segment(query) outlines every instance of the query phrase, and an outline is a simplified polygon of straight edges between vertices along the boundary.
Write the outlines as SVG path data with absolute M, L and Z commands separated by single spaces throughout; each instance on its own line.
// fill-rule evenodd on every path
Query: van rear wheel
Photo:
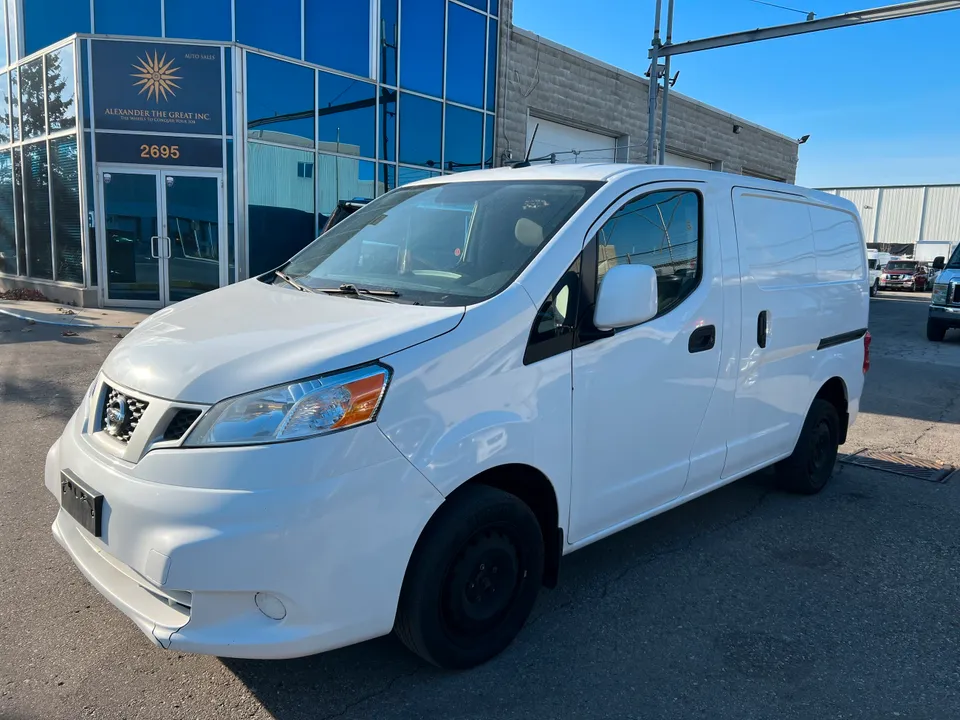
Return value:
M 528 506 L 514 495 L 487 486 L 469 485 L 457 491 L 438 511 L 428 524 L 417 544 L 403 583 L 394 630 L 403 643 L 422 658 L 442 668 L 461 669 L 476 666 L 492 658 L 506 648 L 519 632 L 531 612 L 542 582 L 544 563 L 543 535 L 537 518 Z
M 821 491 L 832 475 L 837 457 L 839 445 L 839 416 L 834 405 L 818 397 L 812 403 L 793 454 L 776 465 L 778 483 L 786 490 L 802 494 L 815 494 Z
M 870 296 L 873 297 L 877 296 L 879 289 L 879 279 L 876 279 L 870 289 Z

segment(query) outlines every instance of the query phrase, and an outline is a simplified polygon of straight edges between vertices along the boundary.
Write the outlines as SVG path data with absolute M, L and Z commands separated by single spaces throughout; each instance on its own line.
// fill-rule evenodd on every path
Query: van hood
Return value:
M 372 300 L 302 292 L 252 279 L 193 298 L 155 313 L 140 324 L 119 343 L 102 366 L 106 377 L 132 390 L 166 399 L 207 404 L 262 388 L 370 362 L 451 331 L 457 326 L 466 310 L 462 307 L 439 308 L 387 303 Z

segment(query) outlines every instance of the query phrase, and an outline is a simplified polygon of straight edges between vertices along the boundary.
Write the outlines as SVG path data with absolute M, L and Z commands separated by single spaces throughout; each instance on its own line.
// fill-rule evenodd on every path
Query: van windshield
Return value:
M 949 261 L 944 267 L 954 269 L 960 269 L 960 244 L 955 249 Z
M 345 284 L 364 289 L 394 291 L 399 302 L 447 306 L 472 304 L 493 296 L 507 286 L 602 183 L 593 182 L 537 181 L 482 181 L 399 188 L 366 205 L 314 241 L 280 270 L 299 284 L 310 290 L 335 290 Z

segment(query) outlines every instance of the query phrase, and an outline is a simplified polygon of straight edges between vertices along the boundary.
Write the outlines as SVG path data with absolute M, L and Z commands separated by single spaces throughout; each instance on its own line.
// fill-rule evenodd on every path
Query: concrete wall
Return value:
M 629 145 L 628 158 L 630 162 L 644 162 L 646 157 L 648 89 L 647 79 L 629 73 L 518 28 L 510 27 L 510 2 L 502 2 L 502 15 L 498 120 L 496 144 L 498 163 L 511 156 L 516 161 L 525 153 L 528 114 L 616 137 L 620 146 Z M 715 169 L 735 173 L 754 174 L 790 182 L 795 180 L 798 157 L 798 144 L 792 139 L 672 91 L 670 95 L 666 145 L 669 152 L 712 163 Z M 742 127 L 738 134 L 734 133 L 734 124 Z

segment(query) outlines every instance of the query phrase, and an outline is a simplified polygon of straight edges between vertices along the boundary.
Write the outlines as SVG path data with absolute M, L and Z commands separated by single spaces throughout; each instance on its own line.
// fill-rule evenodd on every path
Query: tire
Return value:
M 928 319 L 926 329 L 926 335 L 928 340 L 934 342 L 939 342 L 943 341 L 947 330 L 947 327 L 942 323 L 932 319 Z
M 811 495 L 820 492 L 826 485 L 832 474 L 838 453 L 839 443 L 839 418 L 836 408 L 825 400 L 817 398 L 812 403 L 793 454 L 776 465 L 776 469 L 778 482 L 784 489 L 795 493 Z
M 503 651 L 518 634 L 530 614 L 542 583 L 544 564 L 544 541 L 539 522 L 529 507 L 514 495 L 481 484 L 462 488 L 438 510 L 423 532 L 414 551 L 403 583 L 394 629 L 395 633 L 408 648 L 428 662 L 445 669 L 465 669 L 481 664 Z
M 870 297 L 876 297 L 879 291 L 879 280 L 875 280 L 873 284 L 870 289 Z

